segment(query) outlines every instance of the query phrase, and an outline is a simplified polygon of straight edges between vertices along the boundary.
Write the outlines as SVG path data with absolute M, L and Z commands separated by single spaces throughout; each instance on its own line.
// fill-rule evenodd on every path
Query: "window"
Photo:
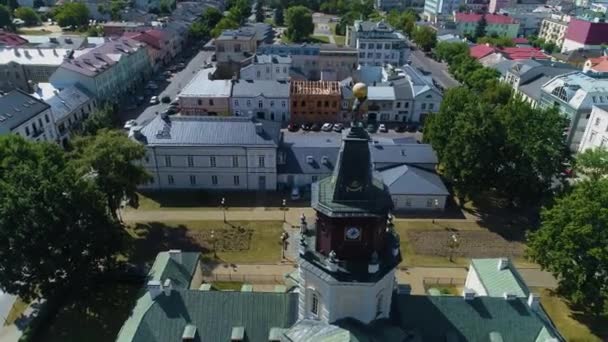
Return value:
M 257 77 L 260 78 L 261 77 L 261 73 L 258 69 L 257 73 Z
M 238 175 L 235 175 L 233 178 L 234 185 L 238 186 L 240 183 L 240 179 Z
M 305 107 L 305 102 L 303 99 L 301 102 L 301 107 Z
M 324 105 L 327 109 L 329 106 L 329 101 L 325 101 L 324 104 Z
M 427 208 L 429 208 L 433 207 L 433 204 L 434 200 L 432 199 L 428 199 L 426 204 Z
M 319 302 L 318 295 L 315 293 L 312 294 L 311 303 L 311 313 L 316 316 L 317 314 L 318 316 Z
M 406 198 L 406 199 L 405 203 L 406 207 L 411 207 L 412 203 L 411 205 L 411 200 L 410 198 Z
M 285 67 L 283 67 L 283 73 L 287 74 L 285 73 L 287 73 L 287 68 Z
M 405 102 L 404 107 L 404 108 L 408 108 L 409 106 L 409 102 Z
M 236 100 L 235 99 L 234 104 L 237 108 L 239 105 L 239 104 L 238 100 Z
M 319 109 L 322 105 L 322 101 L 317 101 L 317 107 L 319 107 Z
M 260 109 L 263 108 L 263 102 L 264 101 L 260 100 L 259 99 L 258 106 Z
M 421 109 L 425 110 L 426 108 L 426 103 L 422 103 L 421 108 Z
M 38 122 L 40 126 L 41 129 L 43 129 L 43 125 L 44 126 L 41 118 L 38 118 Z
M 599 126 L 599 125 L 601 121 L 601 119 L 600 118 L 596 118 L 595 122 L 595 126 Z
M 213 99 L 209 99 L 209 105 L 213 106 L 214 104 L 214 100 Z
M 216 158 L 213 156 L 211 156 L 210 159 L 210 166 L 212 167 L 216 167 Z
M 396 108 L 401 108 L 401 102 L 396 102 Z
M 30 134 L 30 132 L 29 127 L 25 127 L 25 131 L 27 136 L 31 135 Z
M 286 106 L 286 101 L 282 101 L 282 107 L 285 108 Z
M 216 175 L 212 175 L 212 184 L 214 185 L 218 185 L 218 179 Z
M 47 114 L 45 114 L 44 118 L 45 116 L 45 122 L 47 123 L 51 122 L 50 121 Z
M 597 133 L 592 131 L 590 134 L 589 138 L 589 142 L 593 142 L 593 139 L 594 141 L 596 134 L 597 136 Z
M 197 102 L 200 107 L 202 104 L 202 100 L 200 99 L 198 99 Z
M 190 184 L 192 185 L 196 185 L 196 177 L 195 175 L 191 175 L 189 176 Z
M 313 183 L 318 181 L 318 177 L 319 176 L 313 175 L 311 179 Z
M 292 103 L 292 107 L 295 108 L 297 107 L 297 101 L 293 101 Z
M 247 100 L 247 107 L 251 107 L 251 100 Z
M 165 156 L 165 166 L 169 167 L 173 166 L 171 164 L 171 156 Z
M 377 297 L 376 313 L 376 317 L 380 316 L 382 314 L 383 308 L 383 296 L 380 292 Z
M 376 45 L 376 49 L 380 50 L 381 48 L 382 50 L 382 45 L 383 47 L 382 43 L 377 43 Z
M 359 46 L 360 44 L 360 49 L 366 49 L 366 43 L 360 43 Z
M 168 184 L 173 185 L 174 183 L 174 177 L 172 175 L 168 175 Z
M 275 71 L 276 73 L 280 73 L 280 67 L 276 67 Z
M 233 167 L 239 167 L 238 156 L 234 156 L 233 155 L 232 160 Z
M 433 110 L 434 106 L 434 103 L 429 103 L 429 110 Z
M 274 107 L 274 101 L 271 100 L 270 103 L 270 107 Z
M 259 156 L 258 163 L 260 168 L 261 167 L 265 167 L 265 156 Z

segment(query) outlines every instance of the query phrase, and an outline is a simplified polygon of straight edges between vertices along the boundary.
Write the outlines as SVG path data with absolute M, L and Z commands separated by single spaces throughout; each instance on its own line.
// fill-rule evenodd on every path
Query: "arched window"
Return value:
M 311 296 L 311 306 L 310 310 L 313 315 L 318 316 L 319 306 L 319 301 L 318 294 L 313 292 Z
M 564 87 L 557 87 L 552 91 L 552 95 L 554 95 L 561 99 L 562 100 L 567 102 L 568 100 L 566 91 Z

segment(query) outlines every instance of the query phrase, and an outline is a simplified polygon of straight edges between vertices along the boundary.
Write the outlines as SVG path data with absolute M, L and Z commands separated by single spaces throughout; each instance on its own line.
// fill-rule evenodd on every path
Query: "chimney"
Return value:
M 509 266 L 509 259 L 507 258 L 500 258 L 498 264 L 497 268 L 499 271 L 507 269 Z
M 464 288 L 463 293 L 463 297 L 465 301 L 469 301 L 474 299 L 476 294 L 474 290 L 469 288 Z
M 540 303 L 540 297 L 538 294 L 530 293 L 527 301 L 528 305 L 532 310 L 536 310 L 538 307 Z
M 153 300 L 154 299 L 162 292 L 162 286 L 159 280 L 149 280 L 147 284 L 147 290 L 150 294 Z
M 182 251 L 178 249 L 173 249 L 168 251 L 171 260 L 175 261 L 176 263 L 181 264 L 182 262 Z
M 516 295 L 512 293 L 504 292 L 503 294 L 503 298 L 508 301 L 511 301 L 517 298 L 517 296 Z
M 171 295 L 172 288 L 172 284 L 171 279 L 167 278 L 165 281 L 163 286 L 162 289 L 166 297 Z
M 262 123 L 255 123 L 255 130 L 256 134 L 260 135 L 264 133 L 264 131 Z

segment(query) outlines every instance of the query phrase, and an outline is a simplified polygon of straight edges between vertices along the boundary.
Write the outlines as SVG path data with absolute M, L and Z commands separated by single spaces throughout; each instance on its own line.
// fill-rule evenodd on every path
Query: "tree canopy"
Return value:
M 286 15 L 286 23 L 287 27 L 286 34 L 291 41 L 298 42 L 302 41 L 307 38 L 312 34 L 314 30 L 314 26 L 312 18 L 312 14 L 309 9 L 303 6 L 296 6 L 288 8 Z
M 460 42 L 439 42 L 435 48 L 435 54 L 439 60 L 445 61 L 449 64 L 453 64 L 453 59 L 459 56 L 464 55 L 468 55 L 469 51 L 468 43 Z
M 223 16 L 221 12 L 215 8 L 210 7 L 189 27 L 189 35 L 194 39 L 198 39 L 200 40 L 208 38 L 211 34 L 211 30 L 222 20 Z
M 511 47 L 515 46 L 515 43 L 512 38 L 505 36 L 494 37 L 490 36 L 485 36 L 477 38 L 477 44 L 490 44 L 491 46 L 502 47 Z
M 54 18 L 57 22 L 60 27 L 84 27 L 88 26 L 89 20 L 89 11 L 87 7 L 83 3 L 77 2 L 67 2 L 55 8 L 54 14 Z
M 575 164 L 577 173 L 587 177 L 592 180 L 598 180 L 602 177 L 608 176 L 608 150 L 600 147 L 601 148 L 589 149 L 576 155 Z
M 425 51 L 429 51 L 434 48 L 437 42 L 436 34 L 435 30 L 427 26 L 421 26 L 414 30 L 413 35 L 413 40 L 421 49 Z
M 474 37 L 477 39 L 486 35 L 487 21 L 485 15 L 486 14 L 483 14 L 480 19 L 475 28 L 475 30 Z
M 263 0 L 257 0 L 255 6 L 255 16 L 256 22 L 264 22 L 265 18 L 264 8 L 264 4 Z
M 605 313 L 608 300 L 608 235 L 608 179 L 585 181 L 575 186 L 571 193 L 567 193 L 557 199 L 554 205 L 541 211 L 541 228 L 528 235 L 528 247 L 527 254 L 530 259 L 549 271 L 557 278 L 559 293 L 563 295 L 575 305 L 588 312 L 598 315 Z
M 224 30 L 231 29 L 235 29 L 239 27 L 239 23 L 228 16 L 224 17 L 224 19 L 223 17 L 213 29 L 210 34 L 214 37 L 218 37 Z
M 388 14 L 386 19 L 388 23 L 396 29 L 401 30 L 409 36 L 411 36 L 415 29 L 415 25 L 417 18 L 417 14 L 411 10 L 407 10 L 403 12 L 400 12 L 396 10 L 391 10 Z
M 115 215 L 124 197 L 136 208 L 138 201 L 136 190 L 137 186 L 148 181 L 150 177 L 143 167 L 136 162 L 145 158 L 145 148 L 131 140 L 120 131 L 103 129 L 92 136 L 81 137 L 74 140 L 74 150 L 72 154 L 73 162 L 80 175 L 84 176 L 90 172 L 95 172 L 95 181 L 100 189 L 106 196 L 110 213 Z
M 0 4 L 3 5 L 4 5 L 9 8 L 10 11 L 17 9 L 19 6 L 19 4 L 17 0 L 0 0 Z
M 111 128 L 117 123 L 117 119 L 115 115 L 115 111 L 111 105 L 106 104 L 102 107 L 95 110 L 83 123 L 82 133 L 86 135 L 92 135 L 96 134 L 100 130 L 106 128 Z
M 282 7 L 276 7 L 274 13 L 274 21 L 275 25 L 280 26 L 284 25 L 284 8 Z
M 18 18 L 24 21 L 26 26 L 34 26 L 40 23 L 40 18 L 36 12 L 31 8 L 27 7 L 20 7 L 16 9 L 15 9 L 14 13 L 16 18 Z
M 0 27 L 2 28 L 11 29 L 11 31 L 13 27 L 11 13 L 8 7 L 4 5 L 0 5 Z
M 114 255 L 121 246 L 121 232 L 108 214 L 103 195 L 89 178 L 78 175 L 65 159 L 63 151 L 54 144 L 30 142 L 16 135 L 0 136 L 0 287 L 5 291 L 28 300 L 42 296 L 48 298 L 58 291 L 85 283 L 114 261 Z

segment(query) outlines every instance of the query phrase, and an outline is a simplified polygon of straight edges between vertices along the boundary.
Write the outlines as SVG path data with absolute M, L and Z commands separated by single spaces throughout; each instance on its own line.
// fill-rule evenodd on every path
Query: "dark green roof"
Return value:
M 200 252 L 181 252 L 181 263 L 176 262 L 170 258 L 169 252 L 160 252 L 157 256 L 153 265 L 149 272 L 149 280 L 159 280 L 163 284 L 166 279 L 171 279 L 173 288 L 178 289 L 184 289 L 189 288 L 191 280 L 195 272 L 200 256 Z
M 244 327 L 245 341 L 252 342 L 267 342 L 271 328 L 287 328 L 294 324 L 297 317 L 298 297 L 297 293 L 232 292 L 220 291 L 177 290 L 171 292 L 170 296 L 160 294 L 148 307 L 139 324 L 135 329 L 131 342 L 181 342 L 185 327 L 190 324 L 195 326 L 197 330 L 197 341 L 229 341 L 235 327 Z

